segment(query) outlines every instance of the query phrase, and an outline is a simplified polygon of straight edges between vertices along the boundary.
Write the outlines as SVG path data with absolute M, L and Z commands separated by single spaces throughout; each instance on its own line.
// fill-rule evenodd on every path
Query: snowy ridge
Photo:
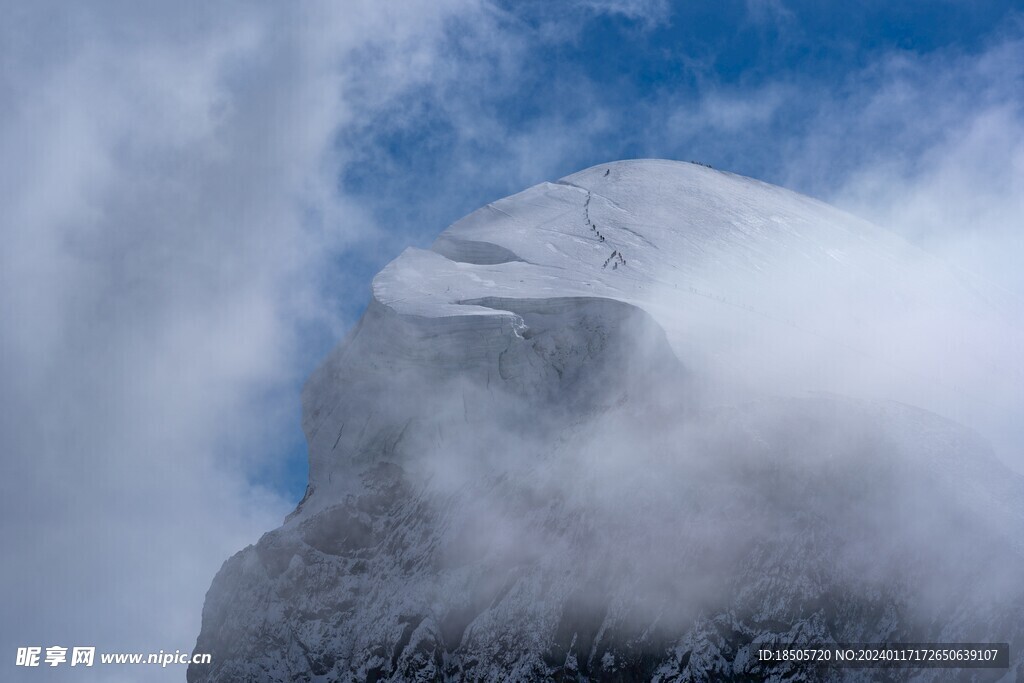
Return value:
M 189 681 L 709 680 L 877 680 L 877 671 L 765 668 L 751 655 L 760 642 L 1011 641 L 1012 670 L 965 680 L 1013 680 L 1022 670 L 1024 593 L 1014 571 L 1024 557 L 1024 483 L 1000 464 L 978 434 L 910 403 L 970 422 L 983 412 L 971 398 L 982 391 L 1020 392 L 1021 366 L 989 367 L 968 331 L 943 338 L 958 367 L 916 350 L 921 335 L 945 328 L 949 316 L 982 316 L 978 334 L 991 332 L 1007 304 L 893 235 L 813 199 L 753 180 L 692 164 L 647 160 L 604 164 L 489 204 L 443 231 L 430 250 L 407 249 L 374 278 L 371 303 L 359 323 L 304 388 L 304 424 L 310 448 L 310 482 L 306 497 L 284 525 L 226 562 L 208 594 L 197 650 L 215 654 L 213 668 L 190 668 Z M 885 680 L 946 681 L 943 670 L 891 670 Z

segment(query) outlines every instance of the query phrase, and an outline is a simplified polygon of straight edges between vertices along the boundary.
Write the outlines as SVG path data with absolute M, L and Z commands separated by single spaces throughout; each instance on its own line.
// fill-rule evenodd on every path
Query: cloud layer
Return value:
M 1 97 L 7 105 L 0 134 L 4 248 L 0 254 L 0 304 L 5 322 L 0 336 L 2 485 L 5 610 L 1 643 L 9 664 L 17 646 L 96 646 L 105 651 L 191 650 L 204 591 L 224 558 L 276 524 L 294 502 L 249 479 L 282 451 L 304 362 L 297 335 L 307 327 L 337 329 L 344 312 L 327 310 L 321 295 L 334 257 L 372 231 L 371 222 L 334 189 L 342 152 L 332 137 L 356 112 L 348 92 L 371 73 L 353 73 L 369 64 L 377 78 L 395 88 L 419 77 L 410 62 L 431 73 L 446 22 L 475 6 L 453 1 L 418 15 L 399 16 L 368 3 L 337 9 L 325 3 L 294 14 L 272 6 L 209 6 L 204 3 L 155 10 L 128 3 L 7 9 L 14 21 L 3 22 Z M 127 668 L 96 671 L 97 679 L 181 678 L 182 670 L 138 673 Z M 384 56 L 370 61 L 361 53 L 376 50 Z

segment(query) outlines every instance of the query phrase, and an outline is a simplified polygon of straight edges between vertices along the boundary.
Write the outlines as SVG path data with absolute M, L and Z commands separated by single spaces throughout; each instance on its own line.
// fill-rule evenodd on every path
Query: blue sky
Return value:
M 910 87 L 923 87 L 932 61 L 936 68 L 982 54 L 995 43 L 1020 34 L 1021 16 L 1012 2 L 962 3 L 788 3 L 750 2 L 647 4 L 651 16 L 596 12 L 547 3 L 505 3 L 511 14 L 502 16 L 498 26 L 521 51 L 512 73 L 488 52 L 481 53 L 473 38 L 463 39 L 456 18 L 442 48 L 447 58 L 469 65 L 469 78 L 422 84 L 389 98 L 357 125 L 341 129 L 338 140 L 351 156 L 339 173 L 342 190 L 370 207 L 379 221 L 422 245 L 440 228 L 480 205 L 534 183 L 610 159 L 650 156 L 703 160 L 716 166 L 813 193 L 826 191 L 841 180 L 842 167 L 854 166 L 879 151 L 879 138 L 946 124 L 897 116 L 888 122 L 866 121 L 872 128 L 834 141 L 833 177 L 802 177 L 792 171 L 793 148 L 803 133 L 814 132 L 830 106 L 866 107 L 872 96 L 902 75 L 885 71 L 903 58 L 916 73 L 902 74 Z M 517 148 L 543 137 L 546 131 L 561 131 L 569 138 L 555 153 Z M 476 166 L 504 166 L 513 158 L 517 168 L 477 175 Z M 974 92 L 978 85 L 962 82 L 950 98 Z M 698 108 L 718 102 L 720 120 Z M 928 145 L 908 134 L 899 147 Z M 1017 74 L 1007 73 L 1006 87 L 1018 86 Z M 941 93 L 921 92 L 921 98 L 941 97 Z
M 607 160 L 636 157 L 696 160 L 812 194 L 881 224 L 1022 296 L 1020 225 L 1024 224 L 1024 6 L 1019 2 L 803 2 L 774 0 L 680 3 L 650 0 L 363 2 L 215 3 L 192 0 L 165 6 L 111 0 L 74 4 L 2 2 L 5 20 L 0 26 L 0 224 L 5 246 L 0 252 L 0 452 L 0 507 L 6 596 L 0 651 L 35 643 L 95 644 L 125 651 L 188 649 L 198 631 L 203 595 L 223 559 L 277 524 L 302 494 L 306 472 L 298 396 L 304 379 L 359 317 L 374 273 L 408 245 L 427 246 L 443 227 L 488 201 Z

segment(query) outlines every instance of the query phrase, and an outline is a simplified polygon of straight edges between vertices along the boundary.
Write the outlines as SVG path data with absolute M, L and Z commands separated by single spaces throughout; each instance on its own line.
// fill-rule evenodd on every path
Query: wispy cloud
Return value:
M 763 87 L 753 88 L 707 88 L 697 101 L 681 103 L 677 108 L 671 109 L 665 123 L 667 130 L 681 137 L 700 136 L 721 136 L 741 134 L 769 126 L 784 107 L 788 99 L 797 95 L 797 89 L 779 84 L 771 84 Z
M 590 11 L 615 15 L 620 15 L 631 20 L 636 20 L 648 26 L 656 25 L 667 20 L 670 15 L 670 6 L 667 0 L 579 0 L 580 5 Z

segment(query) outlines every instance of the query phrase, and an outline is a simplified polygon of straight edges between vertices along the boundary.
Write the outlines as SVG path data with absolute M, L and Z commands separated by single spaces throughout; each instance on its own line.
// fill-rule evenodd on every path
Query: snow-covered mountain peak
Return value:
M 284 525 L 226 562 L 208 594 L 197 651 L 214 653 L 214 667 L 189 669 L 190 681 L 605 681 L 876 680 L 875 672 L 760 665 L 753 653 L 764 643 L 1010 641 L 1013 660 L 1006 683 L 1024 673 L 1024 593 L 1016 570 L 1024 557 L 1024 483 L 995 459 L 983 437 L 948 418 L 981 426 L 1024 403 L 1018 339 L 997 295 L 888 232 L 806 196 L 696 164 L 644 159 L 603 164 L 489 204 L 443 231 L 429 250 L 407 249 L 376 276 L 365 316 L 309 380 L 302 395 L 311 466 L 307 495 Z M 898 671 L 890 680 L 947 681 L 942 669 Z
M 693 163 L 637 159 L 603 164 L 488 204 L 443 230 L 429 250 L 407 249 L 374 278 L 372 307 L 358 333 L 371 356 L 385 348 L 390 365 L 412 363 L 451 375 L 486 369 L 520 346 L 528 325 L 518 308 L 568 300 L 616 302 L 639 310 L 663 332 L 676 358 L 697 382 L 747 393 L 799 395 L 807 391 L 823 391 L 914 404 L 983 428 L 1005 417 L 986 413 L 982 396 L 994 390 L 1000 397 L 1024 394 L 1024 371 L 1019 360 L 1013 365 L 992 363 L 992 356 L 1012 358 L 1013 336 L 991 341 L 1001 313 L 983 289 L 894 234 L 809 197 L 765 183 Z M 346 399 L 333 393 L 343 372 L 333 360 L 312 380 L 306 398 L 315 488 L 324 458 L 333 462 L 348 436 L 322 444 L 321 414 L 333 410 L 326 432 L 338 439 L 343 412 L 335 408 Z M 944 338 L 947 347 L 922 353 L 920 339 Z
M 442 232 L 428 253 L 410 248 L 374 279 L 374 297 L 397 311 L 428 315 L 489 314 L 471 307 L 463 312 L 449 307 L 462 301 L 486 297 L 545 298 L 555 296 L 603 296 L 642 305 L 651 300 L 652 287 L 697 283 L 717 270 L 753 269 L 770 264 L 772 252 L 799 240 L 806 259 L 840 259 L 847 249 L 870 240 L 876 248 L 905 252 L 909 247 L 885 232 L 821 203 L 777 187 L 696 164 L 658 160 L 639 160 L 602 164 L 551 183 L 543 183 L 479 209 Z M 452 263 L 435 258 L 437 253 Z

